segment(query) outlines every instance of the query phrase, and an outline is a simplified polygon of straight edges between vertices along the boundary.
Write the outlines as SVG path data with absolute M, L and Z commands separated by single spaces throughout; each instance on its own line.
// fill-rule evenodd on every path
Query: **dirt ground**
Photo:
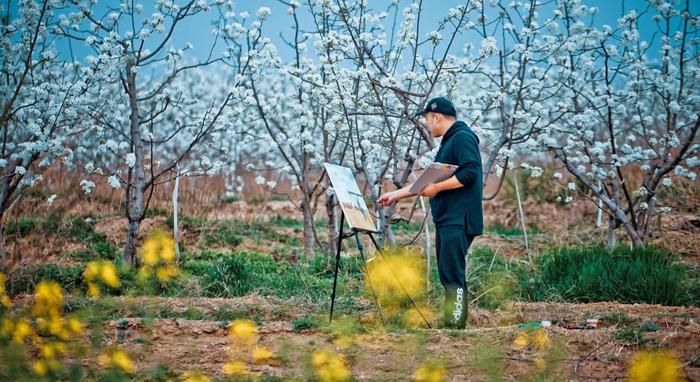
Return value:
M 373 329 L 357 335 L 353 345 L 340 351 L 345 355 L 355 378 L 364 381 L 408 379 L 425 359 L 439 359 L 446 367 L 450 381 L 487 381 L 487 373 L 495 368 L 502 371 L 506 380 L 524 380 L 537 370 L 536 359 L 544 355 L 541 351 L 516 349 L 512 342 L 520 331 L 516 323 L 550 320 L 555 324 L 547 330 L 554 348 L 563 349 L 559 354 L 550 354 L 554 367 L 548 374 L 560 380 L 586 381 L 597 380 L 625 380 L 631 356 L 644 346 L 672 349 L 682 362 L 682 373 L 688 381 L 700 381 L 700 307 L 670 307 L 640 304 L 626 305 L 613 302 L 584 304 L 513 302 L 499 310 L 470 309 L 470 328 L 460 332 L 440 330 L 384 330 L 370 311 L 358 312 L 357 318 L 362 325 L 374 325 Z M 208 315 L 223 307 L 251 312 L 258 320 L 260 342 L 278 354 L 279 359 L 271 364 L 250 366 L 253 371 L 271 375 L 309 377 L 309 356 L 313 350 L 323 348 L 337 349 L 332 328 L 323 325 L 317 329 L 294 331 L 294 321 L 306 315 L 314 315 L 318 321 L 325 322 L 325 312 L 319 312 L 317 307 L 256 295 L 232 299 L 210 298 L 117 297 L 117 303 L 135 304 L 154 311 L 166 308 L 178 313 L 194 308 Z M 205 320 L 169 319 L 144 320 L 137 318 L 125 318 L 107 322 L 103 333 L 109 345 L 120 345 L 132 355 L 139 371 L 165 364 L 175 371 L 200 370 L 211 376 L 224 377 L 222 367 L 230 358 L 232 344 L 228 337 L 227 322 Z M 529 235 L 529 247 L 534 254 L 549 246 L 561 244 L 584 244 L 601 240 L 605 233 L 605 228 L 595 229 L 596 209 L 589 203 L 574 203 L 568 206 L 548 205 L 535 207 L 532 201 L 526 201 L 528 224 L 539 229 Z M 687 213 L 674 213 L 662 219 L 663 232 L 653 242 L 677 253 L 692 268 L 700 271 L 700 217 Z M 31 235 L 8 245 L 10 252 L 37 254 L 23 257 L 14 268 L 40 262 L 70 264 L 69 252 L 83 249 L 82 244 L 71 243 L 49 236 Z M 275 217 L 296 218 L 299 214 L 290 202 L 270 201 L 263 205 L 239 202 L 223 204 L 205 214 L 208 219 L 233 219 L 249 221 Z M 522 261 L 527 258 L 523 236 L 507 237 L 486 232 L 475 245 L 490 247 L 505 257 Z M 484 204 L 486 226 L 515 227 L 518 223 L 517 210 L 496 201 Z M 108 215 L 97 222 L 95 229 L 119 247 L 126 231 L 126 219 Z M 618 335 L 624 327 L 638 327 L 644 323 L 652 323 L 655 330 L 644 333 L 642 341 Z M 474 362 L 486 345 L 502 349 L 491 366 L 485 367 Z M 598 329 L 565 329 L 566 324 L 582 322 L 591 317 L 600 318 Z M 238 249 L 269 251 L 268 242 L 256 243 L 245 237 Z M 153 227 L 165 227 L 167 218 L 159 216 L 143 221 L 144 232 Z M 397 214 L 406 217 L 411 214 L 411 203 L 401 203 Z M 31 302 L 30 296 L 19 296 L 12 301 L 19 306 Z M 423 221 L 422 211 L 416 210 L 411 223 Z M 187 242 L 197 238 L 185 231 L 183 236 Z M 295 230 L 287 228 L 279 228 L 292 236 Z
M 500 360 L 507 380 L 522 380 L 535 370 L 534 361 L 538 351 L 518 350 L 513 345 L 513 339 L 522 329 L 504 322 L 541 320 L 545 316 L 556 324 L 547 330 L 553 342 L 566 349 L 560 362 L 552 372 L 560 379 L 579 381 L 625 379 L 630 358 L 639 349 L 639 345 L 615 338 L 619 324 L 602 322 L 598 329 L 569 330 L 562 327 L 564 323 L 581 321 L 588 317 L 614 313 L 624 316 L 628 323 L 650 321 L 659 326 L 657 331 L 646 333 L 645 340 L 674 350 L 683 364 L 683 373 L 689 381 L 700 381 L 700 308 L 668 307 L 641 304 L 627 305 L 612 303 L 580 304 L 536 303 L 513 303 L 502 311 L 492 312 L 477 310 L 472 313 L 472 322 L 468 330 L 460 332 L 433 329 L 401 332 L 387 332 L 380 327 L 357 337 L 354 345 L 341 351 L 347 358 L 354 376 L 361 381 L 408 380 L 423 358 L 442 360 L 451 381 L 487 381 L 486 375 L 469 361 L 484 342 L 499 343 L 505 347 Z M 122 346 L 134 355 L 137 368 L 150 368 L 160 364 L 169 365 L 177 371 L 200 370 L 212 376 L 224 376 L 222 366 L 229 360 L 230 345 L 226 322 L 173 319 L 159 319 L 147 325 L 137 318 L 107 322 L 105 335 L 109 343 Z M 251 371 L 287 377 L 304 375 L 309 355 L 316 348 L 335 348 L 332 334 L 323 328 L 296 333 L 290 321 L 264 319 L 259 325 L 259 343 L 285 356 L 285 360 L 266 365 L 251 365 Z M 147 298 L 142 303 L 151 305 L 166 304 L 172 308 L 196 307 L 205 311 L 211 311 L 221 306 L 252 306 L 272 308 L 279 302 L 258 297 L 237 299 L 187 299 Z M 305 312 L 301 307 L 296 314 Z

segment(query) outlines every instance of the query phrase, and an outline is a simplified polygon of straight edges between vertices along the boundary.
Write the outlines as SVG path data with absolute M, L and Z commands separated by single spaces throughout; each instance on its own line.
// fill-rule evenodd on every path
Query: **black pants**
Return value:
M 445 326 L 460 329 L 466 326 L 468 289 L 466 283 L 466 271 L 468 250 L 476 235 L 467 235 L 464 226 L 456 225 L 452 226 L 436 226 L 436 249 L 439 277 L 441 283 L 445 289 L 445 297 L 444 316 Z

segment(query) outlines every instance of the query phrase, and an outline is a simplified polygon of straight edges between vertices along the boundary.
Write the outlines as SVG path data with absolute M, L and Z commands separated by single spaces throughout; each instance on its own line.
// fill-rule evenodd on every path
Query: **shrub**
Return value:
M 221 254 L 215 260 L 191 260 L 186 262 L 183 268 L 192 274 L 200 277 L 204 295 L 214 297 L 225 297 L 240 296 L 249 292 L 252 287 L 250 283 L 250 269 L 246 266 L 245 261 L 241 256 Z
M 40 226 L 40 221 L 38 218 L 28 217 L 23 217 L 15 222 L 8 222 L 5 227 L 5 231 L 8 236 L 15 236 L 22 237 L 26 236 L 31 233 Z
M 660 249 L 652 247 L 637 247 L 619 246 L 613 249 L 607 249 L 601 246 L 591 247 L 570 247 L 557 249 L 540 257 L 537 262 L 537 272 L 531 279 L 521 278 L 523 295 L 536 301 L 558 299 L 578 302 L 617 301 L 624 303 L 643 303 L 672 305 L 697 304 L 697 296 L 692 295 L 694 281 L 689 278 L 687 267 L 678 261 L 677 257 Z
M 14 272 L 8 277 L 7 284 L 7 290 L 9 295 L 26 294 L 32 294 L 36 285 L 40 282 L 49 280 L 57 282 L 61 286 L 64 291 L 69 291 L 74 289 L 83 287 L 82 274 L 83 268 L 79 266 L 73 266 L 63 267 L 56 264 L 39 264 L 27 267 Z

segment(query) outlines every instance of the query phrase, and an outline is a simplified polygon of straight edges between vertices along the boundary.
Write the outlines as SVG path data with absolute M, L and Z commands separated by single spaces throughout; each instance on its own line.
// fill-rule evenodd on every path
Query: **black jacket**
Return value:
M 482 206 L 483 188 L 482 165 L 479 147 L 479 140 L 475 133 L 462 121 L 456 121 L 447 131 L 443 137 L 439 150 L 435 158 L 435 162 L 458 165 L 455 176 L 464 187 L 440 192 L 435 197 L 430 199 L 433 220 L 436 226 L 453 225 L 463 225 L 467 234 L 472 235 L 483 235 L 483 215 Z

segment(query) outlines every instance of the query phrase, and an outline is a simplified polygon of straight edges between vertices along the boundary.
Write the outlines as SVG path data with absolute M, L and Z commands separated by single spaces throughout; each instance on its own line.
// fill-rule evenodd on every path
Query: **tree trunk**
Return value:
M 302 202 L 303 218 L 304 250 L 304 254 L 306 258 L 312 258 L 315 254 L 315 240 L 313 226 L 314 222 L 312 209 L 311 204 L 307 201 Z
M 616 235 L 615 231 L 617 224 L 616 220 L 615 219 L 611 217 L 608 222 L 608 230 L 606 246 L 609 248 L 613 248 L 617 243 Z
M 127 239 L 124 252 L 124 264 L 127 264 L 135 268 L 138 264 L 136 257 L 136 248 L 140 226 L 140 222 L 138 220 L 132 221 L 129 217 L 128 231 L 127 235 Z
M 4 265 L 5 261 L 6 252 L 4 238 L 4 214 L 0 214 L 0 266 Z
M 133 170 L 134 174 L 134 181 L 127 187 L 132 187 L 127 210 L 127 216 L 129 223 L 128 233 L 124 253 L 124 262 L 132 266 L 137 266 L 136 249 L 141 219 L 144 199 L 145 172 L 144 171 L 144 149 L 140 129 L 140 122 L 138 113 L 137 94 L 135 74 L 131 70 L 133 66 L 130 62 L 127 66 L 128 78 L 127 82 L 130 107 L 130 129 L 132 145 L 132 149 L 135 156 L 135 161 Z

